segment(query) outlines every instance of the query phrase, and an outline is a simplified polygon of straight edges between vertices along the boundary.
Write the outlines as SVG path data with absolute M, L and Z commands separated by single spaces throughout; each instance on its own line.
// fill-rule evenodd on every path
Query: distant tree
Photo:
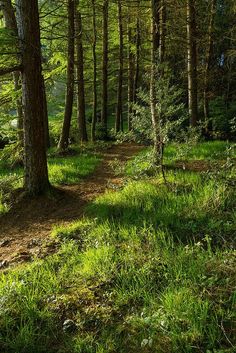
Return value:
M 66 84 L 67 86 L 66 90 L 65 107 L 64 117 L 62 131 L 58 147 L 60 150 L 64 150 L 68 148 L 69 142 L 69 137 L 71 121 L 73 109 L 74 91 L 74 67 L 75 45 L 75 0 L 68 0 L 67 4 L 68 14 L 68 45 L 67 78 Z
M 16 19 L 15 15 L 15 11 L 13 6 L 11 0 L 1 0 L 0 3 L 0 9 L 2 10 L 5 22 L 5 25 L 8 30 L 12 32 L 12 34 L 16 39 L 18 36 L 18 32 Z M 16 102 L 17 112 L 19 134 L 19 140 L 22 146 L 23 144 L 23 116 L 22 101 L 21 96 L 17 98 Z M 20 78 L 21 80 L 21 75 L 20 71 L 16 71 L 14 72 L 13 73 L 14 84 L 15 90 L 16 92 L 20 90 L 21 89 Z
M 108 0 L 103 0 L 102 17 L 103 24 L 102 33 L 102 85 L 101 116 L 102 126 L 103 126 L 105 137 L 107 137 L 107 125 L 108 115 L 107 117 L 108 111 L 108 10 L 109 4 Z
M 187 0 L 187 62 L 188 84 L 188 104 L 190 120 L 191 127 L 196 127 L 198 120 L 198 92 L 197 81 L 198 77 L 197 70 L 197 46 L 196 35 L 197 37 L 196 28 L 196 0 Z
M 92 4 L 92 9 L 93 17 L 92 15 L 93 21 L 93 34 L 92 49 L 93 69 L 93 112 L 91 128 L 91 139 L 94 143 L 95 138 L 96 130 L 95 132 L 96 127 L 97 117 L 97 57 L 96 52 L 97 42 L 96 15 L 95 0 L 91 0 Z
M 76 50 L 77 54 L 76 61 L 76 70 L 77 74 L 76 78 L 77 82 L 77 99 L 78 119 L 77 117 L 78 123 L 79 135 L 80 141 L 84 142 L 88 141 L 85 112 L 85 90 L 84 85 L 85 87 L 84 80 L 84 56 L 82 36 L 83 31 L 82 26 L 82 18 L 80 10 L 77 9 L 75 17 L 76 31 Z
M 118 19 L 119 39 L 119 68 L 118 79 L 117 96 L 116 117 L 115 126 L 115 130 L 116 132 L 123 131 L 123 103 L 122 99 L 123 87 L 123 77 L 124 55 L 123 50 L 124 52 L 123 41 L 123 26 L 122 5 L 122 0 L 118 0 L 117 4 L 118 10 Z

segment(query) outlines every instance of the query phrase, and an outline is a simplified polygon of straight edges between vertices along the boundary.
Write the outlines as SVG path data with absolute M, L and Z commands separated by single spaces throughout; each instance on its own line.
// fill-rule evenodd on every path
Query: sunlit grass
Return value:
M 92 153 L 88 153 L 79 151 L 75 151 L 75 155 L 71 156 L 69 155 L 64 157 L 55 155 L 48 158 L 48 164 L 49 180 L 52 185 L 65 185 L 75 184 L 92 173 L 95 169 L 99 163 L 101 159 L 99 156 Z M 5 190 L 7 186 L 7 192 L 18 188 L 23 187 L 23 167 L 11 167 L 6 164 L 6 161 L 0 161 L 0 215 L 7 212 L 10 207 L 6 200 L 6 194 Z
M 138 181 L 132 180 L 119 192 L 110 191 L 94 200 L 87 208 L 86 217 L 67 225 L 56 225 L 51 236 L 62 244 L 59 252 L 42 260 L 37 260 L 32 264 L 3 274 L 0 286 L 1 304 L 0 310 L 1 342 L 4 352 L 51 353 L 55 352 L 76 353 L 127 353 L 218 352 L 233 352 L 236 344 L 234 332 L 236 319 L 235 310 L 236 296 L 234 291 L 236 262 L 233 247 L 236 228 L 235 208 L 236 202 L 234 190 L 226 180 L 214 176 L 180 170 L 167 172 L 168 187 L 159 174 Z M 130 172 L 141 169 L 143 161 L 139 157 L 129 164 Z M 75 326 L 74 332 L 66 332 L 62 327 L 66 319 L 72 319 Z
M 76 182 L 92 173 L 99 162 L 99 158 L 93 155 L 81 154 L 81 155 L 69 157 L 58 157 L 50 158 L 48 162 L 49 170 L 49 179 L 52 184 L 75 184 Z

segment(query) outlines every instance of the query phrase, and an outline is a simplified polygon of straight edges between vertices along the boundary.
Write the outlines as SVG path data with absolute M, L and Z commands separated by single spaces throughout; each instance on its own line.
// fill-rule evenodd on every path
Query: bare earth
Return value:
M 31 261 L 35 256 L 40 257 L 45 257 L 48 253 L 56 251 L 57 243 L 49 238 L 53 225 L 61 223 L 66 224 L 83 216 L 85 205 L 99 195 L 104 193 L 106 189 L 111 189 L 122 184 L 122 177 L 115 176 L 111 163 L 116 159 L 120 162 L 124 162 L 139 152 L 144 147 L 134 144 L 124 143 L 119 145 L 115 145 L 108 149 L 102 152 L 102 161 L 92 175 L 75 185 L 65 186 L 61 186 L 56 197 L 42 197 L 35 199 L 23 199 L 14 205 L 8 214 L 0 217 L 0 268 L 4 269 L 10 265 L 27 261 Z

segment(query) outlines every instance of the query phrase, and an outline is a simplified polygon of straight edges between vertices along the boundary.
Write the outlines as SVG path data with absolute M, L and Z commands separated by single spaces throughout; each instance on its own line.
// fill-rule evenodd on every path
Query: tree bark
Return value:
M 38 4 L 38 0 L 16 0 L 17 16 L 17 21 L 20 44 L 21 56 L 23 68 L 22 75 L 22 86 L 24 118 L 24 131 L 25 169 L 25 178 L 24 182 L 26 191 L 31 195 L 36 195 L 44 193 L 48 191 L 50 187 L 48 177 L 46 149 L 44 129 L 44 100 L 42 80 L 42 70 L 41 55 L 40 34 Z
M 188 105 L 190 120 L 190 124 L 193 128 L 197 126 L 198 118 L 198 100 L 197 77 L 197 56 L 196 33 L 196 12 L 195 8 L 196 4 L 196 0 L 187 0 L 187 60 L 188 82 Z
M 97 43 L 96 24 L 96 17 L 95 0 L 92 0 L 93 23 L 93 44 L 92 48 L 93 56 L 93 113 L 91 129 L 91 139 L 93 143 L 95 140 L 96 121 L 97 119 L 97 64 L 96 47 Z
M 210 9 L 210 17 L 208 31 L 207 47 L 206 56 L 205 72 L 203 73 L 205 74 L 204 81 L 203 102 L 204 111 L 205 125 L 205 135 L 209 138 L 211 134 L 212 130 L 212 124 L 210 120 L 209 111 L 209 104 L 210 76 L 210 72 L 212 67 L 213 55 L 213 35 L 214 21 L 216 9 L 216 0 L 211 0 Z
M 67 53 L 68 51 L 67 72 L 67 82 L 65 102 L 65 108 L 63 124 L 62 131 L 58 147 L 61 150 L 66 150 L 69 145 L 69 139 L 71 122 L 73 110 L 74 90 L 74 67 L 75 45 L 75 0 L 68 0 L 67 6 L 68 16 L 68 48 Z
M 82 21 L 81 14 L 77 9 L 75 18 L 76 30 L 76 40 L 77 62 L 77 78 L 76 76 L 77 82 L 77 101 L 78 117 L 78 121 L 79 137 L 81 142 L 85 142 L 88 141 L 85 112 L 85 103 L 84 80 L 84 56 L 83 52 L 82 33 Z
M 50 138 L 49 129 L 48 112 L 47 101 L 46 90 L 44 78 L 43 73 L 41 77 L 42 82 L 43 96 L 43 100 L 44 118 L 44 129 L 45 143 L 47 148 L 51 147 L 50 146 Z
M 160 6 L 159 0 L 151 0 L 151 42 L 151 64 L 150 87 L 150 103 L 151 115 L 153 131 L 153 137 L 154 149 L 153 153 L 154 157 L 153 160 L 155 165 L 161 165 L 162 161 L 162 146 L 160 126 L 160 121 L 157 110 L 157 102 L 155 90 L 155 69 L 157 62 L 158 51 L 160 42 L 159 43 L 160 38 L 159 33 L 157 33 L 159 26 L 159 4 Z
M 122 109 L 123 103 L 122 105 L 123 81 L 123 31 L 122 10 L 122 4 L 121 0 L 118 0 L 118 21 L 119 41 L 120 41 L 119 46 L 119 69 L 118 78 L 117 99 L 116 117 L 115 126 L 115 130 L 116 132 L 123 131 L 123 114 Z
M 136 39 L 135 44 L 136 48 L 135 55 L 135 64 L 134 83 L 134 93 L 133 102 L 136 103 L 137 101 L 137 94 L 139 78 L 140 66 L 140 47 L 141 43 L 140 24 L 140 0 L 138 0 L 137 6 L 137 10 L 136 29 Z M 134 113 L 135 115 L 135 110 Z
M 102 57 L 103 55 L 102 62 L 102 100 L 101 115 L 101 119 L 104 130 L 105 137 L 107 137 L 107 133 L 108 111 L 108 60 L 108 0 L 103 0 L 103 42 Z
M 160 33 L 159 54 L 159 58 L 161 63 L 164 62 L 165 58 L 166 44 L 166 0 L 161 0 L 160 5 L 160 26 L 159 24 Z
M 130 8 L 128 8 L 129 13 L 128 16 L 128 31 L 127 29 L 128 35 L 128 130 L 130 131 L 132 128 L 133 103 L 134 97 L 134 86 L 135 70 L 135 66 L 134 68 L 135 63 L 134 44 L 132 29 L 131 24 L 131 17 Z

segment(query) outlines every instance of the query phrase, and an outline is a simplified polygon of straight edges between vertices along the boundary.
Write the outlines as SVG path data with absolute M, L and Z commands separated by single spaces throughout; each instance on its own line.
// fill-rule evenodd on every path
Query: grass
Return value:
M 233 353 L 236 349 L 236 294 L 235 289 L 236 267 L 235 245 L 236 223 L 235 211 L 236 201 L 233 185 L 223 178 L 180 170 L 167 172 L 168 189 L 159 175 L 145 176 L 140 181 L 130 180 L 122 190 L 108 192 L 95 200 L 88 206 L 85 218 L 74 222 L 68 226 L 56 225 L 51 236 L 62 244 L 59 251 L 43 260 L 36 259 L 33 263 L 2 274 L 0 288 L 0 350 L 4 352 L 26 353 L 135 353 L 177 353 L 182 352 Z M 139 156 L 126 167 L 131 174 L 132 164 L 137 171 L 143 169 L 143 159 Z M 65 323 L 69 318 L 73 325 L 68 329 Z
M 92 173 L 99 163 L 101 159 L 98 153 L 95 154 L 90 145 L 87 150 L 86 148 L 78 148 L 74 150 L 74 155 L 60 156 L 53 150 L 49 150 L 48 166 L 50 184 L 54 185 L 65 185 L 75 184 Z M 0 162 L 0 215 L 8 212 L 10 206 L 7 201 L 9 192 L 14 189 L 19 188 L 23 186 L 23 168 L 18 166 L 14 167 L 9 166 L 6 161 L 2 159 Z

